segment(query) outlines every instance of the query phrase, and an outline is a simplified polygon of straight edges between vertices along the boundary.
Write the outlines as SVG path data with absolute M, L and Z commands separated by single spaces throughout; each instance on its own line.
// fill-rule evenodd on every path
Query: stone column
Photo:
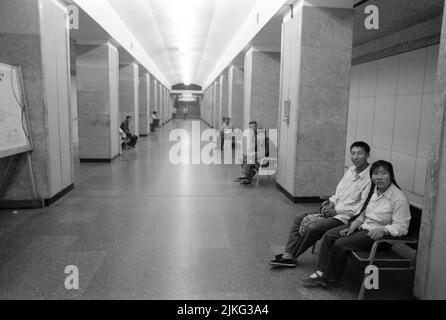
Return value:
M 118 52 L 116 47 L 110 43 L 94 45 L 76 45 L 77 59 L 78 101 L 79 127 L 79 143 L 80 157 L 81 161 L 112 161 L 119 153 L 119 132 L 118 134 L 119 122 L 118 109 L 119 103 L 118 95 L 119 87 Z
M 271 129 L 277 129 L 278 111 L 279 106 L 280 80 L 280 53 L 276 52 L 265 52 L 259 51 L 254 48 L 252 48 L 247 51 L 245 58 L 244 90 L 244 129 L 249 128 L 249 121 L 257 121 L 260 128 Z
M 166 89 L 163 85 L 162 89 L 163 105 L 163 122 L 166 123 L 167 121 L 168 106 L 166 94 Z
M 153 81 L 153 85 L 154 103 L 154 111 L 157 111 L 158 115 L 159 118 L 160 114 L 159 99 L 158 82 L 155 78 Z
M 131 63 L 129 64 L 121 64 L 119 67 L 119 108 L 120 120 L 121 122 L 125 120 L 126 116 L 130 115 L 132 119 L 130 127 L 130 131 L 137 136 L 139 132 L 139 66 L 135 63 Z
M 213 85 L 213 96 L 214 108 L 213 121 L 212 123 L 214 128 L 218 129 L 220 126 L 220 120 L 218 119 L 219 115 L 219 86 L 218 81 L 215 81 Z
M 210 87 L 210 124 L 211 128 L 212 128 L 216 127 L 214 125 L 215 105 L 215 89 L 214 82 Z
M 162 86 L 158 81 L 158 85 L 157 92 L 158 96 L 159 112 L 160 124 L 161 126 L 164 122 L 164 104 L 162 92 Z
M 234 128 L 243 129 L 243 111 L 244 89 L 244 72 L 242 68 L 236 66 L 232 66 L 229 70 L 228 75 L 228 85 L 229 89 L 228 96 L 229 94 L 228 107 L 228 114 L 234 127 Z
M 277 179 L 278 188 L 295 201 L 319 201 L 319 197 L 333 194 L 344 169 L 349 97 L 354 12 L 353 8 L 342 8 L 343 1 L 332 1 L 324 7 L 319 7 L 315 1 L 299 1 L 294 8 L 294 13 L 287 12 L 284 19 L 282 38 L 281 95 L 279 142 L 279 169 Z
M 150 118 L 150 76 L 147 72 L 143 72 L 140 76 L 139 81 L 139 136 L 147 136 L 149 132 Z
M 417 254 L 414 295 L 419 299 L 446 299 L 446 278 L 444 274 L 444 263 L 446 259 L 446 200 L 444 196 L 446 192 L 446 126 L 445 119 L 446 97 L 446 7 L 445 9 L 439 49 L 439 55 L 434 100 L 434 114 L 428 156 L 424 202 Z
M 40 207 L 44 203 L 48 205 L 73 188 L 74 176 L 73 169 L 70 109 L 70 72 L 69 35 L 66 20 L 67 9 L 54 1 L 32 0 L 6 0 L 0 2 L 0 63 L 21 66 L 24 80 L 24 93 L 28 103 L 28 115 L 30 123 L 30 135 L 33 142 L 33 149 L 31 153 L 32 165 L 37 192 L 35 197 L 32 185 L 26 154 L 0 159 L 0 178 L 6 179 L 0 187 L 0 208 L 23 208 Z M 12 163 L 8 170 L 8 177 L 3 176 L 3 170 L 11 159 Z M 9 81 L 8 75 L 3 75 L 3 81 Z M 2 126 L 2 118 L 0 114 L 0 126 Z
M 224 117 L 229 116 L 228 111 L 228 101 L 229 97 L 228 88 L 228 79 L 226 75 L 221 75 L 220 78 L 219 82 L 220 86 L 220 103 L 219 101 L 220 109 L 220 114 L 219 118 L 221 119 Z
M 205 118 L 204 118 L 207 124 L 210 125 L 210 88 L 207 88 L 205 94 L 205 101 L 204 105 L 205 113 Z
M 152 114 L 155 110 L 156 112 L 156 81 L 154 77 L 150 73 L 149 78 L 150 76 L 149 87 L 149 123 L 152 123 Z
M 76 42 L 72 39 L 70 39 L 70 77 L 71 75 L 70 84 L 70 101 L 71 125 L 73 153 L 74 174 L 76 180 L 79 174 L 80 164 L 79 148 L 78 115 L 78 93 L 76 65 Z
M 219 76 L 215 82 L 215 113 L 214 120 L 215 128 L 220 128 L 221 124 L 221 99 L 220 100 L 221 92 L 220 78 Z

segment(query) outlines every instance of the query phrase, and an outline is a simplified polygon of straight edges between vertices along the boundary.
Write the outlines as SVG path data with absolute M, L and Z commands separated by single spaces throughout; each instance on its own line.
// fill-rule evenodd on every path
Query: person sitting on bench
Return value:
M 131 141 L 127 144 L 131 147 L 135 147 L 136 143 L 137 143 L 138 137 L 130 132 L 129 126 L 132 118 L 131 116 L 127 116 L 125 121 L 122 122 L 120 127 L 123 132 L 124 130 L 124 132 L 130 140 Z
M 239 178 L 236 179 L 236 182 L 240 182 L 241 185 L 250 185 L 258 170 L 260 166 L 260 162 L 261 158 L 265 153 L 265 141 L 261 139 L 258 139 L 258 125 L 256 121 L 251 121 L 249 124 L 249 129 L 247 137 L 247 153 L 243 155 L 242 174 Z
M 372 164 L 370 171 L 372 182 L 370 190 L 363 193 L 364 204 L 358 214 L 351 219 L 351 223 L 349 227 L 342 226 L 332 229 L 325 234 L 320 251 L 318 270 L 302 283 L 306 287 L 328 287 L 337 284 L 343 273 L 347 260 L 349 252 L 356 250 L 370 250 L 375 242 L 387 235 L 394 237 L 405 236 L 408 232 L 411 216 L 409 202 L 395 180 L 392 163 L 381 160 Z
M 369 165 L 368 160 L 370 156 L 370 146 L 364 142 L 359 141 L 352 144 L 350 148 L 351 160 L 354 166 L 347 170 L 337 187 L 336 192 L 330 199 L 322 204 L 319 210 L 319 214 L 309 213 L 299 214 L 295 219 L 289 235 L 284 254 L 276 255 L 274 260 L 270 261 L 269 264 L 275 267 L 296 267 L 296 262 L 297 258 L 316 243 L 330 229 L 348 224 L 349 220 L 356 212 L 361 205 L 361 197 L 363 190 L 369 189 L 371 182 L 369 176 Z M 302 230 L 304 221 L 314 217 L 315 221 L 311 223 L 305 231 Z

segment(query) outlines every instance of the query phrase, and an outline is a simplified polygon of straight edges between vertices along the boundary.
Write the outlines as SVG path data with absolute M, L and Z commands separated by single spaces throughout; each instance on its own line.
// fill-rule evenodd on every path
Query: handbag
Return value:
M 325 218 L 322 213 L 319 213 L 315 214 L 311 214 L 306 216 L 302 221 L 299 228 L 299 234 L 302 238 L 306 232 L 311 224 L 324 220 Z

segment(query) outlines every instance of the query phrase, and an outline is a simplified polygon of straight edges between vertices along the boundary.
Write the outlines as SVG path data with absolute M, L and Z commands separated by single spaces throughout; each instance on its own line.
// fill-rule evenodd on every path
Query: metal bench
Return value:
M 419 233 L 421 222 L 421 210 L 411 205 L 411 220 L 408 235 L 403 237 L 393 237 L 387 236 L 380 240 L 375 242 L 370 251 L 352 251 L 348 257 L 360 264 L 363 269 L 367 268 L 367 266 L 375 266 L 378 270 L 387 271 L 414 271 L 416 262 L 416 254 L 412 257 L 404 257 L 397 252 L 391 249 L 383 251 L 379 251 L 380 247 L 384 244 L 392 245 L 397 244 L 404 244 L 408 246 L 412 249 L 417 250 Z M 358 297 L 359 301 L 364 298 L 365 290 L 365 281 L 368 275 L 364 273 L 360 291 Z

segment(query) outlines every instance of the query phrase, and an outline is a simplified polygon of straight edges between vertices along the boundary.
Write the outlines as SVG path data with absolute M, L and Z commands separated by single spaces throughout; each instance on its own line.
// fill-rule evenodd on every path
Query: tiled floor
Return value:
M 156 133 L 140 140 L 136 149 L 126 151 L 123 157 L 110 164 L 82 164 L 78 173 L 75 190 L 51 207 L 43 210 L 12 212 L 0 211 L 0 299 L 263 299 L 354 299 L 358 290 L 361 276 L 353 265 L 348 267 L 349 276 L 344 277 L 339 288 L 327 290 L 309 290 L 302 287 L 301 281 L 313 271 L 318 257 L 309 252 L 300 259 L 298 269 L 272 270 L 267 262 L 276 253 L 282 250 L 293 218 L 298 212 L 314 210 L 315 205 L 294 205 L 276 189 L 273 181 L 264 181 L 259 187 L 238 185 L 232 181 L 239 175 L 239 165 L 188 165 L 174 166 L 169 161 L 169 149 L 176 142 L 169 142 L 169 132 L 173 127 L 191 129 L 191 121 L 175 120 Z M 411 279 L 409 275 L 397 279 L 382 275 L 383 289 L 370 294 L 368 298 L 400 299 L 411 298 Z M 65 290 L 65 268 L 70 265 L 78 266 L 80 274 L 80 289 L 76 291 Z

